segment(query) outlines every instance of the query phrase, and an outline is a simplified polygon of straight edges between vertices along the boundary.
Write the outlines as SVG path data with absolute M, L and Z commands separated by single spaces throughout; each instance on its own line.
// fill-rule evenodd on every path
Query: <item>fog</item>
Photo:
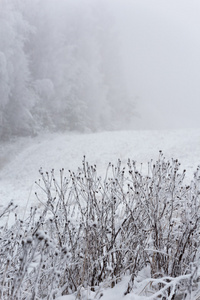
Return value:
M 34 0 L 0 0 L 0 138 L 6 138 L 12 135 L 34 135 L 39 133 L 43 130 L 76 130 L 86 132 L 104 130 L 135 129 L 163 129 L 199 127 L 200 89 L 200 41 L 199 37 L 200 25 L 200 6 L 199 1 L 179 0 L 76 0 Z
M 132 94 L 134 94 L 137 101 L 136 106 L 140 116 L 134 123 L 136 128 L 157 129 L 199 127 L 200 95 L 200 40 L 199 36 L 200 32 L 200 5 L 199 1 L 179 0 L 134 0 L 130 1 L 119 2 L 116 6 L 116 12 L 122 36 L 122 44 L 124 53 L 126 74 L 126 79 Z

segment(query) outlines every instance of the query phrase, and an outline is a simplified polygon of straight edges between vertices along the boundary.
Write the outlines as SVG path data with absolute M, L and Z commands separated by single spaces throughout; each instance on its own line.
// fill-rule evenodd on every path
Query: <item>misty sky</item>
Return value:
M 140 114 L 141 118 L 135 121 L 135 127 L 149 129 L 160 128 L 172 128 L 199 127 L 200 121 L 199 117 L 200 107 L 200 1 L 196 0 L 128 0 L 112 2 L 122 35 L 123 54 L 125 63 L 126 77 L 133 95 L 137 100 L 137 107 Z

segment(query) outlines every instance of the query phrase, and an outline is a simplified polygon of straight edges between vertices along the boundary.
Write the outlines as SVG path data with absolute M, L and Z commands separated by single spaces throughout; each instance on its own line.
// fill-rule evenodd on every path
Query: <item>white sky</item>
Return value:
M 200 0 L 117 0 L 113 2 L 114 11 L 116 18 L 119 22 L 119 26 L 122 33 L 123 54 L 125 61 L 126 74 L 133 96 L 138 98 L 137 106 L 142 119 L 135 121 L 135 127 L 148 129 L 161 128 L 171 128 L 200 127 L 200 18 Z

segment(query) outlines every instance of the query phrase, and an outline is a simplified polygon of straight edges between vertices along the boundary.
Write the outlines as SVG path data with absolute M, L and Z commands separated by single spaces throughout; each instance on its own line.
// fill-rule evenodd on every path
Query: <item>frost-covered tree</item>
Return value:
M 32 132 L 33 128 L 33 118 L 30 112 L 30 110 L 34 103 L 33 96 L 30 86 L 30 74 L 28 64 L 28 55 L 24 49 L 25 42 L 30 30 L 28 23 L 24 19 L 21 13 L 14 6 L 13 1 L 8 1 L 2 0 L 0 3 L 0 96 L 0 134 L 3 136 L 11 133 L 18 134 L 28 134 Z
M 98 33 L 99 28 L 95 17 L 93 8 L 89 1 L 80 2 L 61 1 L 59 6 L 55 0 L 49 1 L 42 1 L 26 3 L 25 11 L 30 23 L 35 28 L 35 32 L 29 41 L 28 49 L 30 49 L 30 68 L 34 83 L 35 90 L 38 96 L 38 100 L 37 105 L 34 109 L 34 113 L 38 116 L 42 117 L 41 122 L 45 126 L 45 122 L 50 125 L 71 130 L 76 129 L 80 130 L 89 129 L 95 130 L 104 127 L 108 118 L 107 107 L 107 92 L 103 81 L 101 48 Z M 51 84 L 53 93 L 49 93 L 46 87 L 47 82 Z M 52 10 L 53 14 L 48 13 Z
M 90 130 L 113 129 L 121 127 L 132 115 L 132 103 L 128 96 L 123 78 L 120 53 L 120 45 L 112 15 L 106 4 L 98 0 L 94 1 L 88 0 L 81 1 L 61 0 L 39 0 L 35 1 L 27 0 L 7 1 L 1 0 L 0 35 L 0 81 L 0 116 L 1 134 L 27 134 L 47 128 L 55 130 L 77 130 L 81 131 Z

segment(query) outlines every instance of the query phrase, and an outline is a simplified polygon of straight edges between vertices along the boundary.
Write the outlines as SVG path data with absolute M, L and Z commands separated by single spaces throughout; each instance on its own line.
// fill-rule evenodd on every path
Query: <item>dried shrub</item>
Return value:
M 161 151 L 157 162 L 149 162 L 147 175 L 143 175 L 137 169 L 135 162 L 128 160 L 127 168 L 123 167 L 119 159 L 116 166 L 109 164 L 104 179 L 98 176 L 96 166 L 89 165 L 84 158 L 81 169 L 80 167 L 76 173 L 69 171 L 67 176 L 62 168 L 58 180 L 53 171 L 44 173 L 40 170 L 41 180 L 36 184 L 40 186 L 42 193 L 36 197 L 44 205 L 42 211 L 32 208 L 28 217 L 23 223 L 16 215 L 16 223 L 9 228 L 5 223 L 0 230 L 0 299 L 54 299 L 59 296 L 67 294 L 76 293 L 77 298 L 81 299 L 81 292 L 83 288 L 88 288 L 98 294 L 97 289 L 102 284 L 113 287 L 119 282 L 124 275 L 130 275 L 130 281 L 124 293 L 129 293 L 133 290 L 140 294 L 151 295 L 149 299 L 189 299 L 193 299 L 199 288 L 199 280 L 198 269 L 199 265 L 200 205 L 200 179 L 199 168 L 194 175 L 194 179 L 189 186 L 184 184 L 185 171 L 179 172 L 180 163 L 176 160 L 166 161 Z M 146 267 L 150 268 L 151 276 L 138 284 L 136 280 L 138 273 Z M 15 208 L 12 203 L 0 215 L 1 219 Z

